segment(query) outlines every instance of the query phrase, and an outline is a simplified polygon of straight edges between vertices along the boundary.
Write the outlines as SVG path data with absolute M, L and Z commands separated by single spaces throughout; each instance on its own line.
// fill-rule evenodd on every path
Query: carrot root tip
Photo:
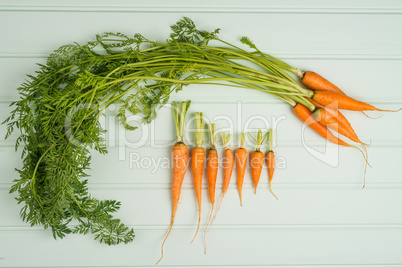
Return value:
M 378 119 L 384 116 L 384 114 L 383 114 L 378 117 L 374 117 L 370 116 L 363 111 L 361 111 L 367 118 L 374 119 Z

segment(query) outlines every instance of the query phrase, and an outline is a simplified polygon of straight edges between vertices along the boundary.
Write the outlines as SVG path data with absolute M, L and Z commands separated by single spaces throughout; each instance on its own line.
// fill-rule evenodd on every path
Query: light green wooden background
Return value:
M 192 86 L 173 96 L 173 100 L 193 100 L 190 112 L 204 111 L 208 119 L 215 119 L 219 128 L 228 127 L 221 116 L 231 117 L 236 128 L 257 114 L 272 123 L 272 116 L 286 116 L 278 125 L 277 155 L 286 162 L 286 167 L 277 171 L 274 186 L 280 199 L 276 201 L 267 191 L 267 174 L 263 172 L 257 196 L 253 194 L 249 174 L 245 180 L 244 207 L 240 208 L 234 178 L 221 212 L 208 236 L 208 255 L 204 255 L 201 237 L 189 246 L 196 224 L 196 204 L 190 175 L 186 177 L 174 231 L 166 245 L 165 258 L 159 266 L 180 267 L 246 267 L 402 267 L 402 177 L 400 172 L 402 147 L 402 114 L 387 114 L 379 120 L 371 120 L 358 113 L 345 112 L 362 139 L 373 143 L 369 151 L 373 168 L 368 170 L 366 190 L 361 190 L 364 163 L 359 153 L 352 149 L 340 149 L 336 168 L 312 156 L 301 144 L 302 124 L 293 116 L 288 106 L 267 95 L 238 89 Z M 17 98 L 16 89 L 25 79 L 25 74 L 32 74 L 37 68 L 34 63 L 44 63 L 46 55 L 58 46 L 76 41 L 82 43 L 93 39 L 95 33 L 118 31 L 128 34 L 139 32 L 152 39 L 164 40 L 169 32 L 169 26 L 184 16 L 190 16 L 202 29 L 222 28 L 221 37 L 236 44 L 242 35 L 248 35 L 261 49 L 281 58 L 302 69 L 316 70 L 353 96 L 384 108 L 394 109 L 402 105 L 401 71 L 402 57 L 402 1 L 228 1 L 124 1 L 37 1 L 0 1 L 0 116 L 1 122 L 10 111 L 8 104 Z M 169 157 L 168 143 L 174 139 L 173 123 L 169 109 L 163 109 L 152 127 L 143 126 L 145 145 L 134 149 L 132 144 L 139 139 L 141 132 L 127 133 L 116 125 L 113 110 L 103 122 L 111 132 L 107 135 L 110 152 L 107 156 L 94 155 L 89 188 L 96 197 L 121 200 L 122 208 L 118 215 L 137 231 L 133 244 L 110 247 L 98 244 L 89 236 L 72 235 L 55 242 L 48 231 L 30 227 L 19 219 L 19 209 L 13 195 L 7 194 L 12 181 L 17 175 L 13 168 L 20 166 L 19 152 L 13 150 L 13 137 L 8 141 L 0 140 L 0 267 L 136 267 L 153 266 L 160 253 L 160 245 L 170 220 L 170 170 L 130 167 L 130 154 L 137 153 L 142 157 Z M 314 150 L 322 150 L 325 143 L 312 131 L 306 130 L 307 140 Z M 209 208 L 204 187 L 204 222 Z M 266 127 L 261 120 L 251 122 L 252 127 Z M 5 129 L 1 126 L 0 133 L 3 138 Z M 219 176 L 218 189 L 222 186 Z M 231 146 L 237 147 L 236 139 Z

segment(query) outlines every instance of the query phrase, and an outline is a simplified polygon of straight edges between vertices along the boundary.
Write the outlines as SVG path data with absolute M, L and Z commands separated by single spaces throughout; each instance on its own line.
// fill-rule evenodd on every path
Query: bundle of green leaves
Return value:
M 73 44 L 60 47 L 49 56 L 45 65 L 40 65 L 40 70 L 19 88 L 20 99 L 10 104 L 15 108 L 4 123 L 8 124 L 7 138 L 16 128 L 20 134 L 16 141 L 16 149 L 22 145 L 23 168 L 17 170 L 20 177 L 15 180 L 10 192 L 19 194 L 16 198 L 23 206 L 21 210 L 21 218 L 32 225 L 41 225 L 52 230 L 54 238 L 62 238 L 68 233 L 94 234 L 96 239 L 109 245 L 132 242 L 135 232 L 112 216 L 119 209 L 120 203 L 113 200 L 102 201 L 89 195 L 86 178 L 91 159 L 90 150 L 95 150 L 102 154 L 107 153 L 102 128 L 98 120 L 108 106 L 114 103 L 120 103 L 118 115 L 121 123 L 128 130 L 136 129 L 127 122 L 127 114 L 141 114 L 145 123 L 149 123 L 156 117 L 158 109 L 167 103 L 171 94 L 190 84 L 213 84 L 257 90 L 270 94 L 292 105 L 298 102 L 308 106 L 313 105 L 305 99 L 312 93 L 300 86 L 288 72 L 298 73 L 298 70 L 277 59 L 258 50 L 247 37 L 240 40 L 254 50 L 249 52 L 221 40 L 217 36 L 219 29 L 210 32 L 198 30 L 190 19 L 184 18 L 171 27 L 173 32 L 165 43 L 151 41 L 139 34 L 129 37 L 120 33 L 107 33 L 96 36 L 96 40 L 83 45 Z M 222 46 L 209 46 L 211 40 Z

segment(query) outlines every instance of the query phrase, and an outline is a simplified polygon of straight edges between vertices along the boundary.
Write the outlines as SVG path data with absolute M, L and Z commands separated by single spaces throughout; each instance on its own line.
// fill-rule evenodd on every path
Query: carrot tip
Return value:
M 382 115 L 378 117 L 374 117 L 370 116 L 363 111 L 361 111 L 365 116 L 371 119 L 378 119 L 384 116 L 384 114 L 382 114 Z
M 377 111 L 388 112 L 398 112 L 402 110 L 402 107 L 396 110 L 389 110 L 377 109 Z
M 277 196 L 275 195 L 271 189 L 270 190 L 270 191 L 272 194 L 276 199 L 277 200 L 279 200 Z

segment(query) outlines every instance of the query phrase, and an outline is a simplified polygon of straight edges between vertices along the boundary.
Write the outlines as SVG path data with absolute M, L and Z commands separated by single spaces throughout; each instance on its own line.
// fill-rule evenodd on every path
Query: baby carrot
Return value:
M 278 199 L 276 195 L 273 193 L 271 185 L 272 183 L 275 167 L 275 154 L 273 151 L 273 140 L 274 136 L 273 131 L 271 128 L 269 131 L 269 151 L 267 152 L 266 159 L 267 164 L 268 168 L 269 184 L 269 189 L 270 191 L 276 199 Z
M 192 243 L 196 237 L 198 233 L 200 225 L 201 217 L 202 181 L 204 168 L 205 156 L 205 151 L 203 147 L 202 148 L 203 142 L 204 127 L 203 114 L 201 113 L 195 113 L 196 125 L 197 129 L 195 133 L 195 147 L 192 151 L 191 165 L 192 169 L 194 185 L 195 191 L 198 204 L 198 223 L 197 227 L 196 232 L 191 242 Z
M 242 190 L 245 173 L 247 164 L 247 150 L 244 148 L 246 133 L 241 133 L 240 135 L 241 145 L 240 143 L 240 148 L 237 149 L 235 153 L 236 162 L 237 174 L 237 182 L 240 200 L 241 206 L 243 205 L 242 200 Z
M 264 161 L 264 155 L 260 150 L 260 149 L 268 134 L 267 132 L 266 135 L 262 136 L 262 132 L 259 128 L 257 138 L 254 138 L 249 132 L 249 134 L 256 143 L 256 147 L 257 146 L 255 151 L 251 153 L 250 160 L 250 166 L 252 177 L 255 193 L 256 195 L 256 190 L 258 185 Z
M 176 144 L 172 147 L 173 169 L 172 192 L 172 213 L 170 227 L 166 236 L 161 246 L 161 257 L 156 264 L 158 264 L 162 260 L 163 256 L 163 248 L 166 241 L 172 230 L 177 209 L 178 204 L 180 197 L 183 180 L 186 172 L 188 161 L 188 151 L 186 146 L 183 142 L 184 129 L 184 125 L 186 113 L 189 107 L 191 102 L 187 101 L 188 102 L 181 102 L 181 108 L 179 103 L 173 101 L 173 113 L 175 121 L 176 129 Z
M 207 176 L 210 200 L 212 205 L 210 215 L 206 227 L 204 231 L 204 242 L 205 248 L 204 252 L 206 255 L 206 234 L 209 225 L 211 221 L 214 209 L 215 199 L 215 188 L 217 176 L 218 168 L 218 156 L 216 148 L 216 128 L 215 124 L 209 124 L 208 127 L 210 136 L 211 146 L 208 151 L 207 162 Z
M 231 136 L 231 134 L 226 135 L 223 131 L 221 134 L 222 136 L 223 144 L 225 149 L 223 161 L 223 167 L 224 175 L 223 186 L 223 190 L 219 205 L 216 213 L 213 220 L 215 219 L 220 209 L 223 200 L 225 195 L 227 192 L 231 178 L 233 168 L 234 164 L 234 156 L 232 150 L 228 147 Z

